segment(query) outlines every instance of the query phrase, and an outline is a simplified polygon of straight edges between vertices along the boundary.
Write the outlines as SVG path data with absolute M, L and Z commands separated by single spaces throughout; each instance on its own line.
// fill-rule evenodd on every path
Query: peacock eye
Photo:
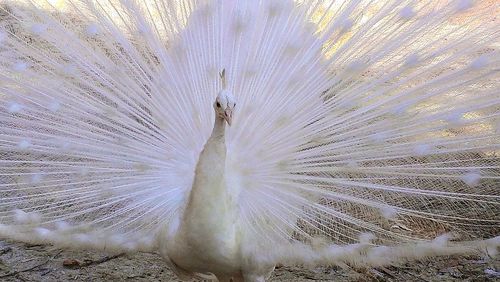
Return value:
M 220 106 L 221 106 L 219 102 L 216 102 L 216 106 L 220 108 Z

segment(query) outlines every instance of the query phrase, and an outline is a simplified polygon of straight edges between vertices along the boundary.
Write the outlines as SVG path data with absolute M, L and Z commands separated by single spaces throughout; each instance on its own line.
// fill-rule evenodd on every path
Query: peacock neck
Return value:
M 215 119 L 213 130 L 211 135 L 207 141 L 207 143 L 204 148 L 206 148 L 208 144 L 212 143 L 211 141 L 215 142 L 215 143 L 223 146 L 224 148 L 224 155 L 226 150 L 225 143 L 225 127 L 226 123 L 223 118 L 217 117 Z
M 184 222 L 189 225 L 190 222 L 196 225 L 196 218 L 203 218 L 208 222 L 213 220 L 218 222 L 227 215 L 227 210 L 232 204 L 232 200 L 226 184 L 225 174 L 226 156 L 225 133 L 225 120 L 216 117 L 214 128 L 201 153 L 196 167 L 195 176 L 184 215 Z
M 181 217 L 181 221 L 172 225 L 170 246 L 169 257 L 177 264 L 190 269 L 195 269 L 199 272 L 209 272 L 214 270 L 209 267 L 216 265 L 220 266 L 221 271 L 240 271 L 240 266 L 237 262 L 239 248 L 237 218 L 237 206 L 229 188 L 226 183 L 225 173 L 226 157 L 225 132 L 225 121 L 216 117 L 214 128 L 201 153 L 196 167 L 194 180 L 185 209 Z

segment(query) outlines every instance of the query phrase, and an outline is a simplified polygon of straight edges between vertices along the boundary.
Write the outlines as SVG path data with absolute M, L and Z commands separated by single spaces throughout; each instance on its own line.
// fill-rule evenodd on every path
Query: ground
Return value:
M 83 251 L 74 251 L 57 249 L 51 246 L 33 245 L 0 240 L 0 281 L 117 281 L 179 281 L 175 276 L 165 265 L 159 256 L 151 254 L 111 254 Z M 310 270 L 299 267 L 278 267 L 274 273 L 270 281 L 421 281 L 500 281 L 500 258 L 495 259 L 476 257 L 446 257 L 437 259 L 406 264 L 399 267 L 393 267 L 374 269 L 355 269 L 348 267 L 327 267 Z

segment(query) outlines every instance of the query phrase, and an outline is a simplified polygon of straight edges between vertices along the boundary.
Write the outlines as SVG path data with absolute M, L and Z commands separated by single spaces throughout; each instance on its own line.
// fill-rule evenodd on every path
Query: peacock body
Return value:
M 35 0 L 0 1 L 0 237 L 67 247 L 134 252 L 158 252 L 181 278 L 214 275 L 220 280 L 264 281 L 276 264 L 341 264 L 388 265 L 429 256 L 481 252 L 496 256 L 500 242 L 500 123 L 498 2 L 494 1 L 374 1 L 288 1 L 234 1 Z

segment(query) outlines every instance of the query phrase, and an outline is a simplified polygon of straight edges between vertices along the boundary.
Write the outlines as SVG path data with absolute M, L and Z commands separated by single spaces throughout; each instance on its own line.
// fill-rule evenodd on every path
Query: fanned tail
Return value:
M 141 6 L 131 1 L 67 1 L 65 5 L 56 7 L 45 1 L 27 1 L 2 4 L 0 56 L 0 196 L 0 234 L 19 239 L 49 242 L 76 247 L 116 248 L 149 250 L 154 247 L 155 232 L 182 208 L 190 188 L 198 153 L 210 129 L 210 102 L 217 88 L 217 81 L 192 77 L 178 60 L 183 50 L 175 45 L 189 13 L 185 6 L 174 6 L 159 2 Z
M 255 92 L 234 91 L 238 94 L 251 97 L 251 102 L 240 107 L 238 122 L 231 129 L 232 166 L 234 170 L 234 186 L 241 190 L 242 216 L 250 243 L 256 237 L 276 245 L 290 239 L 311 244 L 319 237 L 326 237 L 340 245 L 357 245 L 363 236 L 373 236 L 372 244 L 395 246 L 387 252 L 397 258 L 412 257 L 412 249 L 424 247 L 429 251 L 433 243 L 426 242 L 447 233 L 454 238 L 454 247 L 438 248 L 425 254 L 444 254 L 470 251 L 469 245 L 482 245 L 481 240 L 498 236 L 499 211 L 500 159 L 498 70 L 498 30 L 490 11 L 498 11 L 498 6 L 491 2 L 450 1 L 446 3 L 401 1 L 342 1 L 325 5 L 309 6 L 304 3 L 291 12 L 286 4 L 268 7 L 267 18 L 260 20 L 264 34 L 273 34 L 272 40 L 262 37 L 262 42 L 247 40 L 259 46 L 266 46 L 266 53 L 255 60 L 260 64 Z M 306 20 L 297 28 L 314 37 L 302 36 L 302 32 L 292 32 L 291 18 L 298 10 Z M 496 250 L 498 239 L 488 242 L 491 250 Z
M 157 227 L 166 225 L 183 208 L 200 151 L 211 130 L 214 97 L 222 86 L 217 73 L 226 69 L 227 87 L 238 99 L 232 127 L 227 131 L 229 185 L 238 197 L 240 222 L 248 248 L 262 251 L 262 258 L 272 261 L 324 263 L 344 262 L 377 265 L 374 256 L 383 256 L 388 265 L 396 260 L 497 248 L 500 218 L 500 113 L 498 31 L 495 15 L 500 7 L 493 1 L 427 1 L 182 1 L 176 5 L 162 1 L 69 1 L 65 7 L 55 7 L 36 1 L 0 7 L 4 19 L 0 24 L 0 202 L 0 235 L 22 239 L 99 248 L 154 250 Z M 323 236 L 337 245 L 315 243 Z M 264 255 L 268 247 L 276 246 L 275 254 Z

